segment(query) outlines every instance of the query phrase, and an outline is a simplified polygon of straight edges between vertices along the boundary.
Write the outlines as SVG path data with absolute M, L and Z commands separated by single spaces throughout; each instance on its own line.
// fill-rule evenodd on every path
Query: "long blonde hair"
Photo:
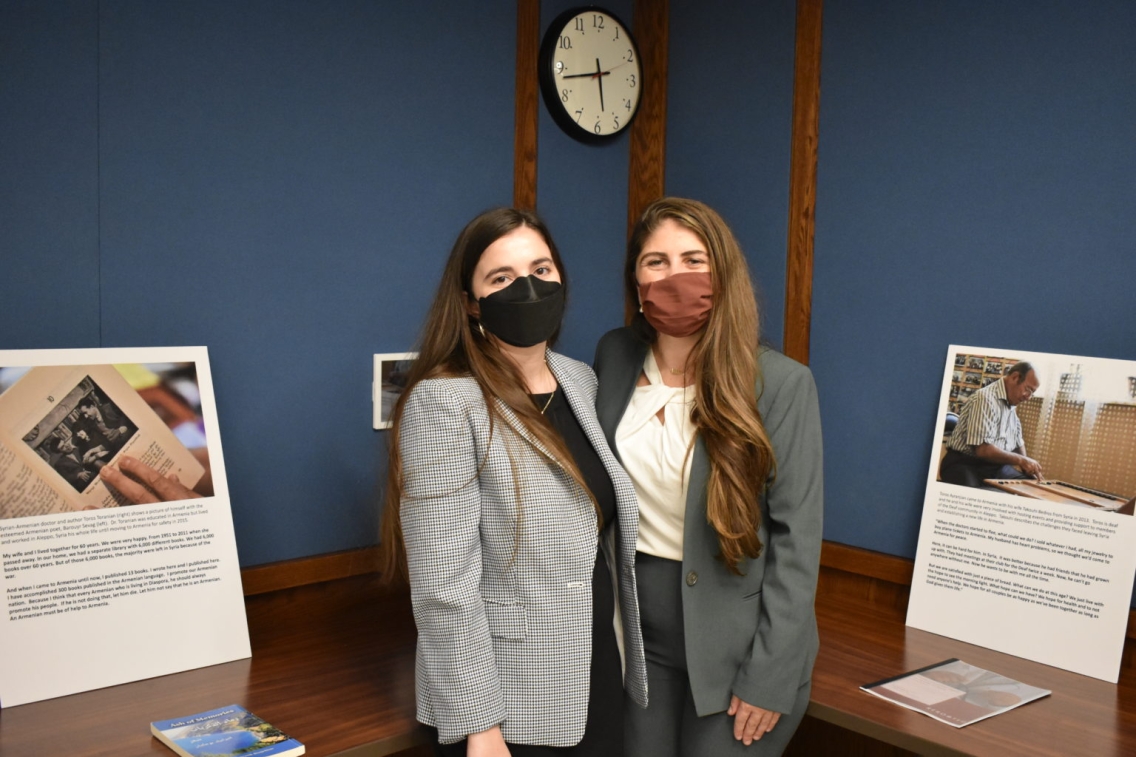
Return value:
M 690 417 L 706 447 L 711 468 L 707 488 L 707 519 L 718 535 L 721 558 L 732 573 L 739 574 L 742 559 L 759 557 L 763 546 L 757 533 L 761 523 L 760 501 L 776 467 L 772 446 L 757 408 L 759 321 L 753 285 L 744 256 L 730 228 L 716 212 L 699 201 L 667 197 L 653 202 L 641 215 L 629 237 L 625 266 L 625 304 L 629 323 L 643 339 L 653 344 L 658 335 L 638 311 L 637 261 L 647 239 L 665 220 L 672 220 L 698 236 L 708 251 L 713 289 L 713 304 L 705 330 L 693 348 L 687 364 L 694 368 L 696 397 Z
M 531 435 L 552 454 L 556 462 L 596 503 L 560 434 L 533 403 L 517 366 L 499 347 L 496 341 L 487 337 L 466 305 L 472 298 L 472 275 L 484 251 L 494 242 L 520 227 L 529 227 L 539 234 L 547 245 L 567 296 L 568 280 L 560 255 L 545 224 L 532 212 L 512 208 L 497 208 L 478 215 L 461 231 L 453 246 L 423 328 L 417 359 L 413 362 L 406 387 L 393 408 L 383 514 L 380 529 L 380 570 L 387 582 L 407 576 L 407 562 L 400 515 L 405 493 L 400 440 L 404 404 L 418 382 L 431 378 L 469 376 L 475 379 L 483 395 L 490 422 L 490 435 L 503 422 L 497 400 L 507 406 Z M 520 479 L 514 466 L 513 477 L 518 506 L 518 530 L 523 515 Z M 547 342 L 552 347 L 559 334 L 559 327 Z

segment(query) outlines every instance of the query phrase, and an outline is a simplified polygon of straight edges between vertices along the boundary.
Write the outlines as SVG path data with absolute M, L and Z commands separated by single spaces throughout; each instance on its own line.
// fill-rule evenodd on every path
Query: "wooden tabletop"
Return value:
M 828 598 L 817 603 L 821 645 L 815 670 L 809 714 L 820 719 L 923 755 L 990 755 L 998 757 L 1048 757 L 1136 755 L 1136 670 L 1127 665 L 1122 671 L 1119 686 L 904 626 L 901 610 L 869 609 L 866 603 Z M 962 728 L 953 727 L 861 691 L 859 686 L 939 662 L 951 657 L 1054 692 L 1050 696 Z M 1054 643 L 1076 643 L 1075 638 Z
M 188 715 L 237 703 L 302 742 L 312 757 L 345 753 L 353 757 L 392 754 L 424 740 L 426 734 L 414 720 L 414 626 L 406 593 L 385 591 L 372 574 L 246 598 L 253 655 L 251 659 L 0 710 L 0 754 L 4 757 L 40 757 L 57 754 L 116 757 L 151 755 L 172 756 L 173 752 L 150 735 L 149 722 Z M 129 638 L 98 643 L 130 644 Z
M 174 754 L 149 734 L 149 722 L 188 715 L 230 704 L 240 704 L 304 743 L 312 756 L 379 757 L 427 742 L 426 732 L 415 722 L 413 681 L 414 629 L 407 594 L 384 590 L 372 574 L 246 598 L 253 657 L 246 660 L 0 710 L 0 753 L 5 757 L 38 757 L 55 754 L 118 757 Z M 1047 757 L 1136 755 L 1136 667 L 1125 666 L 1118 686 L 903 626 L 902 610 L 870 608 L 867 602 L 839 600 L 830 594 L 818 600 L 821 649 L 815 670 L 810 715 L 919 754 Z M 959 730 L 865 693 L 858 686 L 953 657 L 1054 692 L 1051 696 Z

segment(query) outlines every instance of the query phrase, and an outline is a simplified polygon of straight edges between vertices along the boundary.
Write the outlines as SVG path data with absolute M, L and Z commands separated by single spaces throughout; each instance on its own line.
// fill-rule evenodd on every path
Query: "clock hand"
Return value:
M 606 112 L 606 109 L 604 105 L 603 91 L 602 80 L 603 74 L 599 59 L 596 57 L 596 77 L 598 82 L 601 107 L 601 112 Z
M 600 76 L 605 76 L 610 75 L 611 71 L 602 71 L 598 73 L 589 73 L 569 75 L 564 75 L 560 77 L 561 79 L 576 78 L 583 78 L 585 77 L 596 78 Z

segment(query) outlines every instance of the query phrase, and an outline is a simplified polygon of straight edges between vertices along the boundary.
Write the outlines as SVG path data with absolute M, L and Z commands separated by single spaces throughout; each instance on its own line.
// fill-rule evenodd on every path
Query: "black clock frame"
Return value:
M 598 135 L 577 123 L 562 106 L 559 98 L 558 87 L 552 69 L 557 43 L 567 22 L 584 12 L 599 12 L 607 15 L 623 27 L 639 64 L 641 77 L 645 76 L 642 59 L 636 40 L 630 28 L 619 16 L 607 9 L 599 6 L 579 6 L 565 11 L 558 15 L 546 29 L 541 45 L 538 59 L 539 85 L 546 109 L 560 128 L 571 137 L 586 144 L 599 144 L 611 142 L 626 133 L 638 115 L 642 102 L 642 93 L 634 111 L 622 129 L 612 134 Z

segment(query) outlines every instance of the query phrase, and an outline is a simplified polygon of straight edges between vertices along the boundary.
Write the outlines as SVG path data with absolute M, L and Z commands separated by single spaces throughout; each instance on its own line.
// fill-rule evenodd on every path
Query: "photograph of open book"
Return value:
M 208 456 L 201 416 L 194 363 L 0 367 L 0 520 L 212 494 Z M 146 477 L 161 478 L 178 485 L 164 487 L 173 496 L 140 496 L 138 492 L 153 494 Z
M 861 686 L 862 690 L 955 727 L 962 727 L 1009 710 L 1048 695 L 1051 691 L 1034 687 L 987 670 L 970 665 L 957 659 L 949 659 L 930 666 L 894 677 Z

